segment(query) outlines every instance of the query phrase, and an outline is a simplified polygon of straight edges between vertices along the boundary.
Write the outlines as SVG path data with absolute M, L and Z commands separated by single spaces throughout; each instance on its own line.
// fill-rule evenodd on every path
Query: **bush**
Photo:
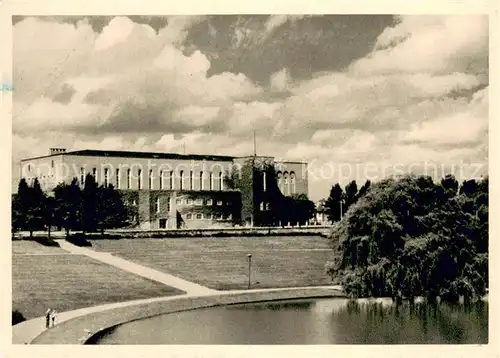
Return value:
M 55 241 L 51 238 L 47 237 L 33 237 L 32 240 L 44 246 L 53 247 L 59 247 L 60 245 Z
M 12 325 L 15 325 L 24 321 L 26 321 L 26 319 L 21 312 L 16 309 L 12 311 Z
M 70 235 L 70 236 L 66 238 L 66 240 L 74 245 L 81 247 L 90 247 L 92 246 L 91 242 L 86 239 L 85 235 L 81 234 L 77 233 L 79 234 Z

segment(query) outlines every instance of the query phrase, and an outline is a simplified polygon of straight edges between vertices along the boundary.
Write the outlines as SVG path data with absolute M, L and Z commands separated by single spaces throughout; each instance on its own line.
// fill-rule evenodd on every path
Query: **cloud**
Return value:
M 425 16 L 401 16 L 399 22 L 392 27 L 386 29 L 379 37 L 372 53 L 352 64 L 351 70 L 359 74 L 410 72 L 445 73 L 449 71 L 471 73 L 482 72 L 487 67 L 488 59 L 488 17 L 479 15 Z
M 207 19 L 202 17 L 169 17 L 163 27 L 155 29 L 125 17 L 115 17 L 98 33 L 84 19 L 71 24 L 26 18 L 16 23 L 14 30 L 14 70 L 13 163 L 21 158 L 44 154 L 49 147 L 151 150 L 183 152 L 185 146 L 188 153 L 214 153 L 232 155 L 248 155 L 253 153 L 253 130 L 257 131 L 258 153 L 282 159 L 308 161 L 312 169 L 310 191 L 313 200 L 327 195 L 332 183 L 353 180 L 364 181 L 371 166 L 379 177 L 400 169 L 422 171 L 427 163 L 442 163 L 447 170 L 460 161 L 480 162 L 487 171 L 488 145 L 488 35 L 487 18 L 480 16 L 402 16 L 378 35 L 370 53 L 360 58 L 353 58 L 351 64 L 342 70 L 319 72 L 310 77 L 299 76 L 286 64 L 280 62 L 267 67 L 256 61 L 252 66 L 263 72 L 260 85 L 251 80 L 245 67 L 213 69 L 215 54 L 207 54 L 192 43 L 184 44 L 191 27 Z M 260 17 L 239 16 L 221 25 L 211 19 L 216 42 L 225 37 L 229 52 L 237 45 L 245 50 L 237 53 L 243 58 L 245 51 L 262 51 L 259 61 L 270 62 L 276 59 L 263 51 L 261 39 L 268 37 L 280 51 L 279 29 L 301 18 L 284 16 Z M 317 27 L 315 45 L 334 46 L 322 36 L 323 30 Z M 287 36 L 300 37 L 295 26 L 286 26 Z M 322 177 L 318 175 L 319 169 L 333 174 Z M 303 35 L 300 46 L 307 48 Z M 472 173 L 468 166 L 463 173 Z M 314 66 L 308 62 L 302 66 Z

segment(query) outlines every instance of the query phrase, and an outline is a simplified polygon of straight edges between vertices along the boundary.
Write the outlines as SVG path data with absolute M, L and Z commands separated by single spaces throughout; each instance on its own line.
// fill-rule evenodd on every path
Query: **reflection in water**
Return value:
M 267 303 L 236 305 L 203 309 L 164 315 L 127 323 L 120 326 L 99 340 L 99 344 L 458 344 L 462 343 L 475 344 L 486 344 L 488 339 L 488 303 L 482 301 L 468 306 L 460 305 L 452 306 L 443 304 L 437 305 L 418 304 L 396 306 L 389 300 L 365 300 L 349 301 L 345 299 L 313 299 Z

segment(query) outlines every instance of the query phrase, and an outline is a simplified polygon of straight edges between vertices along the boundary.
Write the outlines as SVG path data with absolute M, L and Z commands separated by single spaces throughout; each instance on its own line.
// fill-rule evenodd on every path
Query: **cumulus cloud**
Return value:
M 170 17 L 165 27 L 155 30 L 146 24 L 139 24 L 126 17 L 115 17 L 98 33 L 84 20 L 71 24 L 28 17 L 14 25 L 14 66 L 13 163 L 24 157 L 43 155 L 49 147 L 154 150 L 196 153 L 215 153 L 231 155 L 248 155 L 253 153 L 253 131 L 257 130 L 258 153 L 284 159 L 310 161 L 310 192 L 314 200 L 326 195 L 330 186 L 338 181 L 365 180 L 371 165 L 380 176 L 397 170 L 396 165 L 411 171 L 421 171 L 426 161 L 442 163 L 448 170 L 459 161 L 480 162 L 487 171 L 488 141 L 488 18 L 480 16 L 402 16 L 378 35 L 369 54 L 354 60 L 345 70 L 318 73 L 311 78 L 292 77 L 290 69 L 278 62 L 264 77 L 270 86 L 264 87 L 251 80 L 244 71 L 222 70 L 212 74 L 212 57 L 195 47 L 185 48 L 184 42 L 192 26 L 204 21 L 204 17 Z M 231 27 L 210 29 L 214 41 L 227 34 L 228 46 L 245 46 L 248 42 L 277 34 L 280 27 L 301 18 L 278 15 L 258 22 L 239 17 Z M 317 174 L 319 170 L 330 171 L 330 176 Z M 261 61 L 273 61 L 273 56 L 264 56 Z

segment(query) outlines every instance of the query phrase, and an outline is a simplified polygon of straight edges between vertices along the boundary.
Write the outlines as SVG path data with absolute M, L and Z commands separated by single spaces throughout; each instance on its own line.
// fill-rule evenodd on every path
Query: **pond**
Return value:
M 368 301 L 364 300 L 352 301 L 345 299 L 308 299 L 300 300 L 234 305 L 201 309 L 162 315 L 130 322 L 116 327 L 98 340 L 98 344 L 250 344 L 258 345 L 290 344 L 488 344 L 488 303 L 481 301 L 468 306 L 440 304 L 436 305 L 418 304 L 413 307 L 406 305 L 397 307 L 387 300 Z

